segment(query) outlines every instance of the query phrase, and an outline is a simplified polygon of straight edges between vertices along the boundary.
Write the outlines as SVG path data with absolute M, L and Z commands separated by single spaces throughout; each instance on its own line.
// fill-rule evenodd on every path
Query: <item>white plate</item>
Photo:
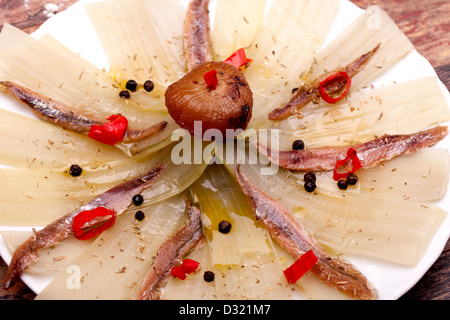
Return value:
M 388 300 L 399 298 L 419 281 L 440 255 L 450 235 L 450 216 L 448 215 L 432 240 L 422 260 L 414 268 L 404 267 L 371 259 L 351 256 L 345 256 L 360 269 L 377 288 L 380 299 Z M 83 0 L 64 11 L 54 16 L 44 23 L 32 36 L 38 38 L 45 33 L 49 33 L 72 50 L 101 68 L 109 69 L 107 60 L 83 7 L 83 3 L 96 1 L 94 0 Z M 430 76 L 438 77 L 432 66 L 421 55 L 414 51 L 374 82 L 375 85 L 390 84 L 394 81 L 400 82 L 406 80 Z M 347 0 L 341 0 L 337 13 L 330 32 L 325 42 L 324 46 L 332 40 L 362 13 L 363 11 Z M 39 276 L 24 274 L 22 279 L 35 293 L 39 293 L 52 280 L 53 276 Z M 10 99 L 4 99 L 0 95 L 1 107 L 6 109 L 29 115 L 20 104 Z M 0 255 L 8 264 L 11 259 L 11 255 L 0 236 Z M 444 199 L 435 204 L 449 212 L 450 206 L 450 197 L 448 192 Z M 444 85 L 440 83 L 448 105 L 450 106 L 450 94 Z M 450 149 L 450 140 L 448 138 L 438 144 L 440 148 Z M 31 230 L 31 228 L 8 228 L 0 226 L 0 230 Z M 210 12 L 214 13 L 215 0 L 211 1 Z M 186 5 L 189 0 L 181 0 Z

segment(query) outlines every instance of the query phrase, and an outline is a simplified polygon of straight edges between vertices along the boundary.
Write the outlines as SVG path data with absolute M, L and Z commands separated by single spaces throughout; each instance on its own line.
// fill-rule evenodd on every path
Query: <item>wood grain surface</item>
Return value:
M 371 5 L 378 5 L 386 11 L 413 43 L 418 51 L 428 60 L 435 69 L 439 77 L 449 90 L 450 86 L 450 0 L 350 0 L 364 10 Z M 11 24 L 29 33 L 34 31 L 53 14 L 48 4 L 55 4 L 60 12 L 78 0 L 0 0 L 0 29 L 5 22 Z M 450 240 L 438 259 L 419 282 L 400 299 L 405 300 L 450 300 Z M 21 281 L 7 291 L 3 289 L 5 274 L 7 266 L 0 257 L 0 299 L 13 300 L 23 299 L 32 300 L 36 295 Z

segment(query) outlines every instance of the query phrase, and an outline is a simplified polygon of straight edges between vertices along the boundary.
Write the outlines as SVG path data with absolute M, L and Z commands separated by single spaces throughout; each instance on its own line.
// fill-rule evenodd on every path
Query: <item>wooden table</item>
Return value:
M 450 0 L 351 0 L 355 4 L 364 9 L 373 4 L 379 5 L 392 17 L 414 44 L 416 48 L 433 66 L 442 82 L 446 85 L 447 90 L 450 86 Z M 51 15 L 51 11 L 46 10 L 45 5 L 49 3 L 58 4 L 60 12 L 78 0 L 0 0 L 0 27 L 6 22 L 11 24 L 29 33 L 33 32 Z M 450 240 L 440 257 L 419 282 L 400 299 L 428 300 L 450 300 Z M 32 299 L 36 296 L 21 280 L 12 288 L 7 291 L 3 290 L 4 278 L 7 266 L 0 257 L 0 299 Z

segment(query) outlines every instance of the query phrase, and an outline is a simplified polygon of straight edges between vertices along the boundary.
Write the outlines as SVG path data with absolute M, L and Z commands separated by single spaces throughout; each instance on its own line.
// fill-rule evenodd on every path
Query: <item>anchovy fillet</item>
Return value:
M 91 210 L 101 206 L 115 211 L 116 215 L 120 215 L 131 205 L 133 196 L 150 187 L 154 180 L 162 174 L 167 168 L 163 165 L 159 165 L 148 172 L 133 179 L 120 184 L 110 189 L 97 197 L 87 204 L 55 221 L 39 231 L 35 231 L 31 237 L 17 248 L 13 256 L 6 274 L 6 282 L 4 286 L 6 290 L 15 284 L 16 281 L 23 272 L 28 267 L 38 260 L 39 256 L 37 251 L 42 248 L 47 248 L 53 246 L 73 234 L 72 223 L 74 217 L 79 213 L 86 210 Z
M 303 87 L 299 88 L 291 99 L 287 104 L 272 111 L 269 115 L 269 120 L 282 120 L 296 113 L 301 108 L 310 102 L 320 99 L 319 84 L 325 79 L 327 75 L 323 75 L 312 83 Z M 378 50 L 381 44 L 378 44 L 375 48 L 359 57 L 347 66 L 336 70 L 337 71 L 331 73 L 337 73 L 343 71 L 347 73 L 352 78 L 364 68 L 370 59 Z M 342 91 L 345 86 L 345 83 L 339 82 L 334 82 L 331 85 L 326 87 L 326 91 L 329 95 L 336 94 Z

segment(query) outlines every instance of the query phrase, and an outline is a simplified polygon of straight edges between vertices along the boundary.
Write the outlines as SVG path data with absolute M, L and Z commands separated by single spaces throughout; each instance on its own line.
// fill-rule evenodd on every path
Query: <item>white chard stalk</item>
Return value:
M 209 167 L 202 176 L 192 185 L 191 190 L 194 198 L 200 205 L 203 216 L 204 233 L 208 242 L 202 252 L 208 251 L 209 262 L 202 266 L 201 275 L 207 270 L 215 272 L 215 279 L 213 284 L 205 282 L 200 275 L 196 276 L 196 288 L 192 289 L 194 298 L 203 296 L 204 292 L 209 292 L 209 298 L 226 299 L 291 299 L 291 292 L 283 275 L 280 262 L 268 231 L 255 220 L 254 214 L 240 188 L 223 166 L 214 165 Z M 184 287 L 192 288 L 193 279 L 185 284 L 177 279 L 171 279 L 166 290 L 165 297 L 180 298 Z M 222 220 L 231 223 L 231 228 L 228 233 L 224 233 L 219 230 L 219 224 Z M 214 284 L 214 290 L 210 288 Z
M 266 0 L 218 0 L 211 35 L 214 60 L 223 60 L 242 47 L 252 61 L 243 72 L 252 90 L 254 104 L 246 138 L 225 143 L 201 141 L 186 134 L 181 142 L 175 140 L 178 126 L 168 113 L 165 103 L 165 89 L 188 73 L 183 45 L 184 6 L 179 0 L 105 0 L 83 4 L 109 62 L 110 70 L 102 70 L 64 46 L 49 34 L 38 40 L 6 23 L 0 35 L 0 81 L 10 81 L 64 104 L 75 112 L 104 119 L 114 114 L 125 115 L 133 129 L 143 129 L 167 120 L 164 130 L 140 142 L 110 146 L 101 144 L 86 136 L 37 119 L 27 106 L 6 95 L 0 96 L 0 102 L 15 102 L 20 114 L 0 109 L 0 226 L 30 227 L 30 231 L 4 231 L 0 232 L 7 249 L 6 261 L 32 233 L 82 206 L 112 187 L 138 176 L 158 164 L 167 166 L 164 174 L 142 193 L 144 204 L 132 205 L 118 217 L 114 225 L 95 238 L 85 241 L 70 237 L 53 247 L 39 250 L 40 260 L 24 272 L 50 284 L 37 295 L 38 300 L 71 299 L 134 299 L 161 245 L 186 222 L 187 200 L 201 209 L 205 242 L 186 257 L 199 262 L 200 268 L 182 280 L 171 276 L 162 290 L 162 298 L 182 300 L 231 299 L 348 299 L 307 272 L 294 286 L 288 284 L 282 272 L 294 262 L 292 256 L 278 244 L 255 215 L 234 176 L 237 163 L 253 184 L 279 202 L 331 255 L 356 256 L 410 268 L 418 265 L 448 214 L 436 204 L 446 195 L 449 180 L 450 158 L 448 150 L 438 146 L 395 158 L 374 168 L 357 170 L 358 183 L 344 191 L 339 189 L 330 172 L 318 172 L 315 192 L 307 192 L 304 187 L 304 173 L 288 171 L 274 166 L 254 149 L 253 139 L 280 136 L 266 144 L 275 150 L 292 150 L 293 141 L 302 140 L 307 148 L 355 145 L 388 134 L 411 134 L 450 120 L 448 105 L 436 77 L 428 77 L 374 87 L 372 83 L 414 49 L 408 39 L 382 9 L 375 6 L 363 13 L 332 41 L 325 46 L 340 0 L 274 0 L 268 9 Z M 312 83 L 320 77 L 342 68 L 379 45 L 378 49 L 363 69 L 353 77 L 349 94 L 341 101 L 332 105 L 322 101 L 312 101 L 284 120 L 268 120 L 269 113 L 292 99 L 292 90 Z M 128 80 L 135 80 L 140 87 L 128 100 L 118 97 Z M 83 171 L 79 177 L 68 173 L 71 165 L 79 165 Z M 228 221 L 232 226 L 228 234 L 218 229 L 221 221 Z M 154 89 L 147 93 L 142 86 L 147 79 L 153 81 Z M 214 280 L 208 282 L 203 278 L 206 271 L 214 272 Z M 134 217 L 139 209 L 146 214 L 142 222 Z
M 123 1 L 113 0 L 86 4 L 85 7 L 110 63 L 110 71 L 119 82 L 134 79 L 139 83 L 143 83 L 150 78 L 154 80 L 156 92 L 161 96 L 159 101 L 164 104 L 164 92 L 166 87 L 177 80 L 185 74 L 185 65 L 183 57 L 182 31 L 185 11 L 180 1 L 176 0 L 160 1 L 128 0 Z M 170 12 L 170 14 L 160 14 L 164 12 Z
M 152 109 L 144 110 L 137 100 L 120 98 L 119 94 L 122 90 L 113 79 L 104 72 L 80 56 L 64 47 L 55 40 L 48 36 L 38 40 L 10 25 L 5 25 L 0 36 L 0 49 L 2 53 L 0 57 L 0 80 L 16 82 L 24 87 L 65 105 L 75 112 L 101 119 L 105 119 L 114 114 L 122 114 L 128 119 L 130 128 L 143 129 L 164 121 L 168 122 L 167 126 L 160 132 L 134 145 L 128 145 L 122 142 L 115 145 L 128 155 L 132 155 L 134 149 L 143 145 L 146 147 L 156 145 L 170 138 L 171 133 L 177 126 L 164 109 Z M 29 53 L 25 56 L 21 52 Z M 29 108 L 23 104 L 24 109 Z M 58 69 L 58 73 L 53 72 Z
M 66 172 L 70 168 L 70 163 L 63 169 L 50 171 L 46 169 L 39 170 L 26 168 L 0 168 L 0 176 L 9 184 L 0 184 L 0 206 L 2 213 L 0 220 L 1 225 L 16 226 L 37 226 L 46 225 L 77 208 L 116 185 L 140 175 L 158 164 L 165 164 L 167 168 L 165 174 L 143 193 L 147 200 L 154 203 L 167 199 L 187 189 L 194 181 L 200 177 L 210 161 L 212 155 L 205 154 L 205 159 L 194 159 L 194 144 L 188 146 L 186 153 L 190 152 L 192 156 L 186 163 L 177 164 L 173 162 L 172 153 L 174 145 L 167 147 L 161 152 L 152 155 L 140 160 L 126 158 L 122 161 L 111 162 L 100 166 L 95 164 L 82 166 L 83 172 L 79 177 L 74 177 Z M 200 156 L 208 143 L 200 144 Z M 30 212 L 30 215 L 22 215 L 17 212 Z

